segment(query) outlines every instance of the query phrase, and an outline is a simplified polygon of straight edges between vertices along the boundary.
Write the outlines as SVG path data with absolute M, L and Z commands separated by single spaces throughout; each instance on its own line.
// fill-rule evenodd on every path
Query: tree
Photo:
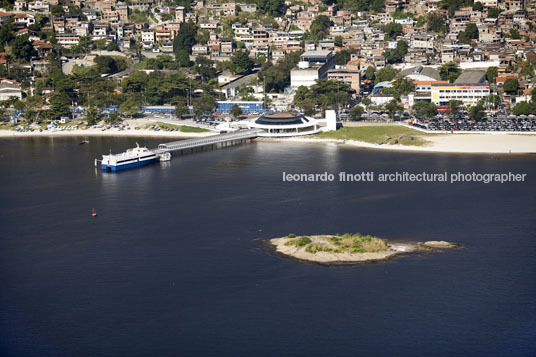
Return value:
M 426 16 L 427 26 L 427 30 L 432 32 L 441 33 L 446 33 L 447 29 L 447 21 L 445 17 L 445 16 L 435 12 L 431 12 Z
M 462 102 L 457 100 L 450 100 L 448 103 L 449 116 L 454 117 L 459 113 Z
M 320 15 L 315 18 L 311 24 L 310 29 L 310 34 L 313 40 L 321 40 L 325 38 L 329 33 L 329 27 L 331 26 L 331 22 L 328 16 L 324 15 Z
M 24 35 L 20 36 L 17 36 L 10 44 L 11 49 L 13 54 L 17 59 L 21 59 L 27 61 L 29 61 L 32 57 L 37 55 L 37 52 L 29 41 L 29 35 Z
M 503 87 L 504 92 L 510 94 L 515 94 L 517 93 L 519 88 L 519 84 L 518 80 L 511 78 L 509 78 L 504 82 Z
M 486 74 L 487 81 L 490 83 L 494 83 L 496 78 L 498 74 L 498 68 L 493 66 L 492 67 L 488 67 Z
M 202 56 L 198 56 L 196 59 L 195 69 L 197 73 L 201 76 L 202 81 L 208 82 L 210 80 L 215 78 L 216 76 L 216 70 L 214 66 L 214 61 Z
M 121 83 L 121 86 L 124 92 L 134 93 L 135 92 L 142 92 L 146 87 L 148 80 L 149 82 L 149 77 L 146 72 L 142 71 L 136 71 L 129 76 L 123 79 Z
M 489 8 L 487 17 L 490 18 L 498 18 L 499 15 L 503 10 L 496 8 Z
M 482 11 L 483 9 L 483 4 L 480 2 L 475 2 L 472 7 L 474 9 L 472 10 L 478 11 Z
M 189 108 L 185 105 L 184 101 L 180 101 L 175 105 L 174 116 L 175 114 L 176 118 L 181 119 L 181 117 L 189 112 Z
M 51 5 L 50 7 L 50 11 L 53 16 L 56 17 L 61 17 L 64 15 L 64 11 L 62 6 L 58 5 Z
M 109 116 L 105 118 L 106 123 L 111 124 L 118 123 L 120 120 L 120 114 L 118 111 L 114 111 L 108 115 Z
M 512 39 L 521 39 L 521 36 L 518 30 L 516 29 L 510 29 L 509 33 L 509 37 Z
M 365 78 L 368 80 L 374 80 L 375 76 L 375 68 L 371 66 L 368 66 L 365 73 Z
M 370 9 L 375 12 L 378 13 L 380 13 L 384 11 L 385 9 L 385 0 L 372 0 L 370 3 Z
M 176 60 L 180 67 L 191 67 L 193 63 L 190 59 L 190 56 L 188 50 L 184 49 L 180 49 L 176 54 Z
M 437 107 L 434 103 L 422 101 L 423 100 L 419 100 L 418 102 L 417 100 L 413 106 L 413 109 L 418 116 L 429 118 L 432 118 L 437 115 L 438 111 L 437 112 Z
M 480 103 L 476 105 L 471 107 L 470 110 L 471 117 L 476 121 L 480 121 L 484 116 L 485 114 L 483 106 Z
M 397 42 L 397 46 L 396 49 L 387 51 L 383 54 L 387 62 L 391 64 L 402 62 L 404 58 L 408 51 L 408 45 L 406 41 L 402 40 L 401 40 Z
M 284 2 L 281 0 L 255 0 L 254 2 L 256 3 L 259 8 L 263 13 L 268 15 L 275 16 L 282 14 L 284 10 Z
M 351 119 L 355 121 L 356 121 L 360 120 L 364 111 L 363 107 L 359 105 L 356 105 L 351 109 L 349 114 Z
M 182 51 L 187 51 L 190 55 L 192 46 L 196 44 L 197 26 L 190 21 L 183 24 L 173 42 L 173 49 L 177 58 Z
M 99 73 L 114 73 L 118 71 L 118 68 L 117 63 L 113 57 L 109 56 L 97 56 L 94 61 L 97 65 L 97 69 Z
M 527 115 L 536 113 L 536 104 L 523 101 L 516 104 L 513 109 L 513 113 L 516 115 Z
M 494 109 L 496 109 L 499 107 L 500 101 L 500 96 L 496 94 L 491 94 L 485 98 L 484 97 L 483 104 L 483 105 L 488 106 Z
M 439 72 L 442 80 L 447 80 L 451 83 L 452 83 L 458 78 L 461 73 L 461 70 L 456 63 L 452 62 L 449 62 L 440 67 L 439 68 Z
M 205 93 L 200 97 L 195 99 L 194 104 L 195 111 L 197 116 L 198 116 L 203 113 L 208 112 L 212 112 L 216 105 L 216 98 L 213 96 L 209 94 Z
M 119 51 L 119 47 L 116 42 L 110 42 L 110 43 L 106 45 L 105 49 L 108 51 Z
M 396 100 L 394 99 L 393 98 L 390 102 L 385 105 L 385 108 L 388 112 L 389 118 L 393 119 L 395 114 L 398 112 L 402 111 L 403 109 L 402 105 Z
M 105 38 L 101 39 L 99 39 L 94 41 L 94 43 L 97 49 L 100 50 L 104 50 L 106 46 L 107 39 Z
M 382 28 L 385 34 L 386 40 L 394 40 L 399 36 L 402 34 L 402 25 L 394 22 L 391 22 L 386 25 Z
M 16 29 L 14 24 L 13 23 L 13 19 L 6 20 L 8 21 L 3 22 L 1 27 L 0 28 L 0 51 L 5 51 L 5 45 L 10 43 L 15 37 L 14 33 L 15 33 Z
M 310 96 L 310 92 L 308 87 L 304 86 L 299 86 L 296 91 L 294 97 L 294 101 L 297 102 L 301 102 L 305 100 Z
M 472 23 L 468 23 L 464 32 L 465 32 L 468 38 L 473 39 L 478 39 L 479 37 L 479 33 L 478 28 L 476 24 L 471 22 Z
M 535 74 L 534 67 L 531 63 L 527 62 L 522 62 L 524 63 L 521 63 L 522 68 L 519 74 L 520 77 L 525 78 L 527 77 L 534 78 Z
M 70 112 L 71 101 L 70 97 L 64 92 L 56 92 L 51 96 L 50 101 L 50 105 L 55 117 L 57 118 L 71 115 Z
M 466 27 L 465 31 L 463 31 L 459 32 L 458 36 L 458 40 L 463 43 L 466 44 L 471 44 L 473 39 L 477 39 L 478 41 L 479 35 L 478 29 L 475 23 L 469 23 Z
M 355 51 L 348 49 L 343 49 L 335 54 L 335 60 L 337 65 L 343 65 L 347 64 L 351 57 L 351 54 L 356 52 Z
M 331 108 L 335 109 L 339 107 L 348 105 L 350 100 L 350 96 L 348 92 L 349 86 L 343 83 L 326 79 L 318 79 L 315 84 L 308 88 L 304 87 L 299 87 L 294 98 L 295 105 L 302 108 L 306 111 L 314 112 L 315 108 L 319 107 L 323 110 Z
M 252 70 L 254 65 L 254 61 L 249 57 L 249 51 L 237 51 L 231 59 L 231 71 L 237 74 L 244 74 L 248 73 Z
M 235 119 L 239 117 L 242 113 L 243 112 L 241 108 L 236 104 L 235 104 L 231 107 L 230 112 L 230 113 Z
M 96 124 L 97 122 L 98 117 L 97 110 L 94 106 L 89 106 L 89 107 L 86 112 L 86 117 L 87 125 L 91 125 L 89 126 Z
M 120 108 L 121 113 L 125 114 L 132 117 L 133 116 L 139 113 L 140 109 L 141 98 L 138 96 L 129 96 L 126 100 L 121 103 Z
M 368 106 L 372 103 L 370 99 L 367 97 L 365 98 L 363 98 L 361 102 L 363 104 L 366 106 Z
M 402 95 L 406 95 L 410 93 L 415 91 L 415 85 L 414 85 L 412 80 L 407 78 L 408 77 L 396 76 L 393 82 L 393 88 L 399 96 Z
M 334 44 L 337 48 L 338 47 L 342 48 L 343 46 L 343 41 L 342 36 L 338 35 L 340 36 L 336 36 L 334 40 Z
M 398 73 L 399 71 L 396 69 L 392 67 L 385 67 L 381 69 L 380 69 L 376 75 L 376 78 L 374 84 L 375 84 L 386 81 L 390 81 L 394 79 Z
M 300 59 L 301 52 L 292 52 L 288 54 L 274 65 L 270 62 L 263 65 L 258 77 L 259 81 L 262 81 L 266 92 L 271 92 L 273 91 L 281 93 L 284 89 L 290 85 L 290 71 L 296 66 Z

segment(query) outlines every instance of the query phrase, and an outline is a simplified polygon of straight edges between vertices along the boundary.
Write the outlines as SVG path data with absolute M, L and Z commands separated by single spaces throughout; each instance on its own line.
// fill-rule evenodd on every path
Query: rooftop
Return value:
M 474 84 L 486 82 L 486 71 L 480 70 L 466 70 L 462 72 L 462 73 L 456 80 L 454 83 L 457 84 Z
M 307 51 L 302 54 L 301 56 L 304 57 L 324 57 L 328 56 L 331 52 L 332 51 L 324 50 L 316 50 L 314 51 L 310 50 L 312 51 Z

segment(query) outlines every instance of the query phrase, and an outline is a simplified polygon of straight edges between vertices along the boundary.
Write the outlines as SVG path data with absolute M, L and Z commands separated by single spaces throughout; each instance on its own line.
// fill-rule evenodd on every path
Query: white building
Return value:
M 304 86 L 308 87 L 315 84 L 316 80 L 327 77 L 327 72 L 335 66 L 335 59 L 332 55 L 332 51 L 305 51 L 300 57 L 300 61 L 297 67 L 291 70 L 291 87 L 296 88 L 300 86 Z
M 155 35 L 153 30 L 143 30 L 141 34 L 142 40 L 142 42 L 147 43 L 154 43 L 155 41 Z
M 261 137 L 286 137 L 310 135 L 318 133 L 322 130 L 319 120 L 299 114 L 284 112 L 277 112 L 279 113 L 268 114 L 264 114 L 252 121 L 247 122 L 250 129 L 261 129 L 263 132 L 258 135 Z
M 457 100 L 462 102 L 466 105 L 473 105 L 477 104 L 479 100 L 489 96 L 491 93 L 490 85 L 486 81 L 486 72 L 481 70 L 467 70 L 462 73 L 454 83 L 450 84 L 444 84 L 436 83 L 432 84 L 431 94 L 432 102 L 437 105 L 448 105 L 449 100 Z
M 13 97 L 20 99 L 22 99 L 22 95 L 21 88 L 20 84 L 15 81 L 10 80 L 6 79 L 1 79 L 0 82 L 0 101 L 8 100 L 9 99 Z

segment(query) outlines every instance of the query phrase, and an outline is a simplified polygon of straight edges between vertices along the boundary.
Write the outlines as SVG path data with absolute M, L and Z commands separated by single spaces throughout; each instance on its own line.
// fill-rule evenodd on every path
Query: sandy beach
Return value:
M 207 136 L 217 134 L 218 131 L 196 132 L 167 131 L 163 130 L 157 131 L 149 129 L 142 129 L 143 127 L 157 123 L 159 120 L 137 119 L 132 120 L 126 120 L 122 123 L 127 126 L 127 129 L 121 130 L 118 128 L 111 128 L 107 129 L 101 128 L 75 129 L 69 129 L 68 127 L 63 130 L 58 129 L 54 130 L 46 130 L 40 131 L 36 130 L 29 132 L 19 132 L 12 130 L 0 130 L 0 138 L 5 137 L 35 137 L 82 136 L 125 136 L 148 137 L 186 138 Z M 183 124 L 188 126 L 188 123 Z
M 426 136 L 422 138 L 430 142 L 422 146 L 393 145 L 387 144 L 381 145 L 352 140 L 330 139 L 310 137 L 298 138 L 262 139 L 263 140 L 272 140 L 292 142 L 321 142 L 342 144 L 365 148 L 381 150 L 415 151 L 424 152 L 465 153 L 501 153 L 505 154 L 512 153 L 536 153 L 536 135 L 498 134 L 447 134 L 443 135 Z
M 331 139 L 312 137 L 275 138 L 263 138 L 257 140 L 265 141 L 321 143 L 331 143 L 342 144 L 371 149 L 386 150 L 455 153 L 490 153 L 503 154 L 536 153 L 536 135 L 528 135 L 497 133 L 480 134 L 441 134 L 421 137 L 429 142 L 422 146 L 393 145 L 387 144 L 381 145 L 353 140 Z M 98 128 L 81 129 L 49 130 L 26 132 L 18 132 L 11 130 L 0 130 L 0 138 L 13 137 L 82 136 L 126 136 L 149 137 L 180 138 L 203 137 L 217 134 L 217 131 L 201 132 L 189 132 L 142 129 L 146 124 L 155 124 L 157 120 L 137 119 L 123 122 L 131 129 L 122 130 L 115 128 L 106 129 Z

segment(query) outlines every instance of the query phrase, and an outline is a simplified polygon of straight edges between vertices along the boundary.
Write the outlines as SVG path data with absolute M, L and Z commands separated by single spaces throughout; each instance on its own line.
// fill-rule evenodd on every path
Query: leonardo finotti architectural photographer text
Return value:
M 464 182 L 493 183 L 524 182 L 527 174 L 511 173 L 474 173 L 476 172 L 466 173 L 459 172 L 451 173 L 446 172 L 440 173 L 429 173 L 425 172 L 415 173 L 404 172 L 386 173 L 377 173 L 369 171 L 367 172 L 354 173 L 340 172 L 335 174 L 326 172 L 320 173 L 311 173 L 307 174 L 291 173 L 282 172 L 282 178 L 283 182 L 381 182 L 444 182 L 455 183 Z

